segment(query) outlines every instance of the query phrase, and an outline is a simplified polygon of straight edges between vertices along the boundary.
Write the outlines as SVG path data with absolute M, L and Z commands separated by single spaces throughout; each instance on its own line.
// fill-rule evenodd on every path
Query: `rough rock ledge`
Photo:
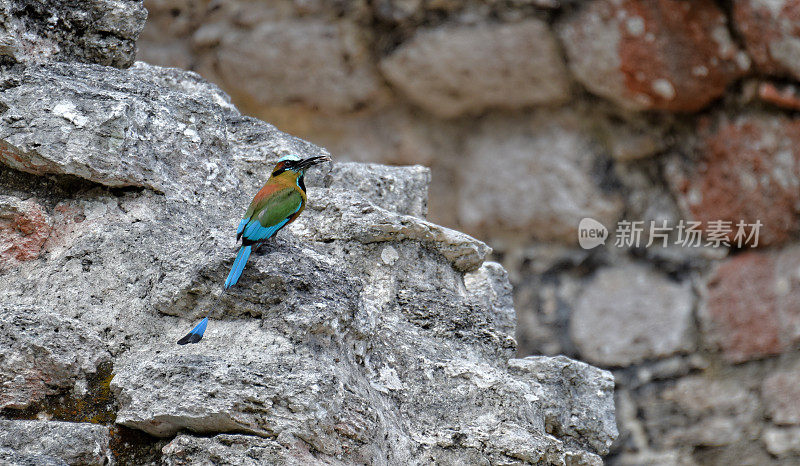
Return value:
M 16 60 L 2 65 L 0 85 L 0 259 L 10 250 L 15 260 L 0 260 L 0 422 L 0 459 L 13 463 L 97 463 L 120 460 L 127 453 L 108 446 L 109 426 L 80 415 L 52 409 L 52 399 L 67 401 L 101 389 L 110 390 L 116 424 L 148 433 L 154 443 L 168 439 L 158 461 L 168 465 L 216 461 L 232 464 L 287 463 L 456 464 L 600 464 L 616 435 L 611 373 L 562 357 L 515 358 L 514 314 L 510 285 L 501 265 L 483 262 L 490 249 L 480 241 L 424 220 L 429 174 L 426 168 L 337 163 L 309 175 L 309 207 L 300 219 L 255 253 L 239 284 L 220 300 L 202 344 L 179 348 L 174 342 L 214 303 L 234 253 L 232 227 L 276 159 L 289 152 L 307 156 L 325 151 L 238 112 L 223 93 L 194 73 L 137 63 L 127 70 L 97 64 Z M 27 254 L 16 254 L 30 224 L 47 233 Z M 40 448 L 22 448 L 18 442 L 25 436 L 52 439 Z M 111 383 L 96 376 L 101 365 L 114 363 Z

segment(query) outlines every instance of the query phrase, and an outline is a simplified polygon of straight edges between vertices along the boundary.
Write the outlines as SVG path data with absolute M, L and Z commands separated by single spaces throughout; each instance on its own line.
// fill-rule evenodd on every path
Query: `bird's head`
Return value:
M 330 156 L 325 155 L 309 157 L 304 159 L 296 155 L 287 155 L 280 159 L 275 166 L 272 172 L 272 176 L 277 176 L 285 172 L 292 172 L 297 175 L 302 176 L 307 168 L 320 163 L 331 161 Z

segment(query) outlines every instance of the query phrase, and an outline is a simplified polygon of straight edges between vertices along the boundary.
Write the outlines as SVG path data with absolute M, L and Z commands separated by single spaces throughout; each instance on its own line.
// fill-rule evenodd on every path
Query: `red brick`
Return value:
M 800 110 L 800 92 L 796 86 L 792 85 L 787 85 L 779 87 L 772 83 L 768 82 L 764 82 L 759 85 L 758 92 L 759 98 L 776 106 L 792 110 Z
M 706 341 L 721 350 L 724 358 L 732 362 L 740 362 L 778 354 L 791 349 L 800 339 L 799 327 L 800 321 L 800 280 L 797 276 L 796 265 L 800 259 L 800 248 L 796 247 L 772 253 L 756 252 L 746 252 L 725 261 L 719 266 L 709 281 L 707 297 L 701 313 Z
M 698 111 L 723 94 L 728 84 L 742 75 L 749 67 L 749 59 L 732 41 L 728 33 L 725 14 L 710 0 L 687 1 L 671 0 L 645 1 L 641 0 L 590 2 L 581 12 L 566 21 L 561 29 L 563 41 L 569 55 L 571 67 L 577 78 L 592 91 L 631 109 L 655 109 L 682 112 Z
M 800 47 L 797 42 L 800 38 L 800 3 L 790 0 L 765 2 L 754 0 L 742 0 L 733 2 L 733 15 L 735 26 L 744 40 L 745 46 L 758 71 L 772 75 L 800 77 L 800 65 L 795 58 L 800 51 Z
M 759 233 L 759 246 L 780 244 L 795 238 L 800 228 L 800 120 L 763 115 L 747 115 L 738 118 L 735 122 L 722 122 L 716 129 L 709 131 L 701 129 L 700 143 L 696 149 L 699 154 L 699 162 L 689 170 L 688 176 L 674 187 L 691 217 L 704 223 L 716 220 L 732 221 L 734 233 L 736 223 L 741 220 L 751 224 L 758 220 L 763 224 Z
M 725 28 L 724 14 L 711 1 L 696 1 L 692 2 L 661 0 L 657 2 L 626 1 L 629 13 L 644 18 L 646 34 L 651 33 L 656 37 L 652 44 L 632 34 L 628 27 L 621 27 L 622 41 L 620 49 L 621 69 L 624 74 L 627 88 L 633 93 L 646 96 L 652 101 L 650 108 L 680 111 L 694 111 L 704 107 L 707 103 L 723 94 L 728 83 L 739 74 L 734 62 L 735 47 L 726 53 L 714 38 L 718 28 Z M 674 88 L 675 98 L 669 99 L 654 90 L 657 79 L 666 79 Z M 702 77 L 692 70 L 705 67 L 708 73 Z M 719 60 L 719 65 L 713 65 L 714 60 Z

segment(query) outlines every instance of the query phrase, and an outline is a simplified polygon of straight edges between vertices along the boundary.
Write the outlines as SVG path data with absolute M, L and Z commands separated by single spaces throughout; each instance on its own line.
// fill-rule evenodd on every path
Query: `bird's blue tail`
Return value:
M 188 343 L 195 343 L 199 342 L 202 338 L 207 326 L 208 321 L 208 317 L 206 317 L 198 324 L 186 335 L 177 342 L 180 345 L 184 345 Z
M 242 246 L 237 255 L 233 265 L 225 282 L 225 289 L 229 288 L 237 283 L 248 260 L 252 246 L 248 245 L 249 246 Z

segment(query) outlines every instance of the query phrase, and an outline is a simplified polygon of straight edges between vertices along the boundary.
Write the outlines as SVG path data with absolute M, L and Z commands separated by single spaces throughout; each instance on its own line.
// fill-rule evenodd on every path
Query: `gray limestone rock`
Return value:
M 371 203 L 368 199 L 346 191 L 342 192 L 329 189 L 328 191 L 320 190 L 312 195 L 322 194 L 315 203 L 309 203 L 309 210 L 313 209 L 320 214 L 312 220 L 306 216 L 299 219 L 294 227 L 308 237 L 321 241 L 343 240 L 353 238 L 365 244 L 392 241 L 414 240 L 426 244 L 430 249 L 438 251 L 458 269 L 465 272 L 471 271 L 479 267 L 491 250 L 486 244 L 463 233 L 434 224 L 409 215 L 402 215 L 388 211 Z
M 103 465 L 111 462 L 111 453 L 109 447 L 109 427 L 93 424 L 50 421 L 18 421 L 0 420 L 0 461 L 6 464 L 64 465 L 68 464 L 93 465 Z
M 697 376 L 691 375 L 680 379 L 660 392 L 650 387 L 642 392 L 648 399 L 639 401 L 643 407 L 639 414 L 655 449 L 671 449 L 686 445 L 698 445 L 714 447 L 733 445 L 751 439 L 757 439 L 760 426 L 755 422 L 761 415 L 758 397 L 748 389 L 745 382 L 734 377 L 714 378 L 703 375 Z
M 224 95 L 211 85 L 203 83 L 196 74 L 161 68 L 154 79 L 151 66 L 140 64 L 125 73 L 105 66 L 53 63 L 42 66 L 19 67 L 3 75 L 3 90 L 0 96 L 0 108 L 6 109 L 0 118 L 0 160 L 13 168 L 35 174 L 69 174 L 114 187 L 146 187 L 169 195 L 182 188 L 182 174 L 206 172 L 205 185 L 217 174 L 208 153 L 228 149 L 227 133 L 224 123 L 225 115 L 234 112 Z
M 95 1 L 87 0 L 67 1 L 63 0 L 46 2 L 19 0 L 1 0 L 0 5 L 0 57 L 16 62 L 52 60 L 94 63 L 122 68 L 130 66 L 134 62 L 136 51 L 136 41 L 148 15 L 141 0 L 109 0 Z
M 108 357 L 114 362 L 114 377 L 110 384 L 118 407 L 116 422 L 164 438 L 185 431 L 211 437 L 182 435 L 164 449 L 166 463 L 201 461 L 212 454 L 224 462 L 245 463 L 242 454 L 269 461 L 292 457 L 317 462 L 423 463 L 436 462 L 519 462 L 561 464 L 599 464 L 614 435 L 612 386 L 609 373 L 564 358 L 514 362 L 514 314 L 507 275 L 500 265 L 484 262 L 489 246 L 464 234 L 424 221 L 428 172 L 418 167 L 397 168 L 352 164 L 316 167 L 309 174 L 309 202 L 303 216 L 254 252 L 238 284 L 223 295 L 221 285 L 233 259 L 235 224 L 278 158 L 288 153 L 311 157 L 325 150 L 277 131 L 273 126 L 240 115 L 221 92 L 192 73 L 138 64 L 126 71 L 94 65 L 50 63 L 14 67 L 4 77 L 8 85 L 0 96 L 6 110 L 0 117 L 0 160 L 32 180 L 43 174 L 74 188 L 63 191 L 33 190 L 27 197 L 45 210 L 52 231 L 36 254 L 14 264 L 0 281 L 6 341 L 31 324 L 48 344 L 25 338 L 12 345 L 8 359 L 38 351 L 37 361 L 52 361 L 65 374 L 52 392 L 64 392 Z M 202 343 L 182 348 L 174 342 L 210 310 L 211 322 Z M 85 360 L 61 362 L 64 354 L 81 354 Z M 1 367 L 0 378 L 14 379 L 13 368 Z
M 431 180 L 430 169 L 421 166 L 405 167 L 394 167 L 375 164 L 347 164 L 334 164 L 325 181 L 325 187 L 344 190 L 355 191 L 367 198 L 374 204 L 388 210 L 392 210 L 401 214 L 425 218 L 427 214 L 428 186 Z
M 545 414 L 546 428 L 548 432 L 558 432 L 576 441 L 583 446 L 596 451 L 607 451 L 618 434 L 614 416 L 614 404 L 613 395 L 615 383 L 613 375 L 585 363 L 575 361 L 563 356 L 552 357 L 532 356 L 522 359 L 514 359 L 509 362 L 511 370 L 542 390 L 542 404 Z M 566 395 L 565 388 L 570 392 Z M 588 412 L 594 415 L 587 416 Z
M 676 283 L 642 266 L 630 264 L 601 270 L 587 286 L 578 300 L 570 324 L 571 334 L 583 357 L 593 362 L 610 366 L 624 366 L 652 358 L 663 357 L 692 349 L 694 344 L 692 337 L 694 329 L 692 311 L 694 304 L 694 295 L 688 282 Z
M 358 26 L 357 21 L 350 21 L 339 15 L 285 15 L 276 11 L 292 8 L 284 2 L 251 2 L 243 3 L 228 2 L 218 5 L 221 11 L 202 19 L 197 30 L 192 35 L 192 46 L 207 53 L 197 59 L 200 63 L 197 68 L 203 75 L 227 87 L 237 87 L 237 94 L 256 105 L 282 106 L 303 105 L 335 112 L 345 112 L 372 105 L 383 98 L 384 88 L 371 56 L 368 39 Z M 221 13 L 227 9 L 239 10 L 227 18 Z
M 797 405 L 798 394 L 800 391 L 797 384 L 800 379 L 800 364 L 797 363 L 788 367 L 779 369 L 774 371 L 765 378 L 761 386 L 761 391 L 764 402 L 766 413 L 776 425 L 796 425 L 800 424 L 800 409 Z
M 560 432 L 566 452 L 548 445 L 544 453 L 531 452 L 531 445 L 544 446 L 541 441 L 508 426 L 488 413 L 476 419 L 466 432 L 459 433 L 451 427 L 433 438 L 428 437 L 423 447 L 425 453 L 421 458 L 402 452 L 382 452 L 380 459 L 363 455 L 350 456 L 350 460 L 360 462 L 455 462 L 475 463 L 488 460 L 491 464 L 502 463 L 587 464 L 598 465 L 603 463 L 599 457 L 585 450 L 590 444 L 606 449 L 616 435 L 613 413 L 613 379 L 607 372 L 564 358 L 536 357 L 510 361 L 512 372 L 534 388 L 535 393 L 524 393 L 520 403 L 539 402 L 546 406 L 545 428 L 549 432 Z M 326 455 L 312 454 L 307 443 L 297 437 L 297 432 L 283 432 L 271 438 L 245 435 L 222 434 L 209 438 L 190 435 L 179 435 L 164 448 L 166 464 L 193 464 L 213 457 L 222 458 L 233 464 L 257 464 L 265 462 L 284 464 L 341 464 L 338 458 Z M 461 366 L 454 375 L 473 381 L 481 388 L 491 392 L 497 389 L 497 373 L 490 371 L 479 374 Z M 504 455 L 494 455 L 477 441 L 488 441 L 487 433 L 477 429 L 483 423 L 488 423 L 485 427 L 493 426 L 501 438 L 499 443 L 505 451 Z M 590 419 L 585 416 L 589 411 L 600 416 Z M 338 430 L 346 428 L 342 424 L 333 427 Z
M 516 326 L 516 314 L 514 307 L 512 289 L 506 270 L 499 263 L 485 262 L 483 266 L 473 272 L 464 275 L 464 284 L 468 291 L 483 300 L 485 306 L 495 308 L 494 315 L 496 320 L 494 324 L 497 328 L 510 334 L 514 333 Z
M 459 164 L 458 216 L 461 223 L 469 232 L 477 232 L 489 237 L 506 237 L 516 234 L 521 237 L 566 244 L 577 244 L 579 222 L 585 217 L 590 217 L 606 225 L 615 223 L 623 208 L 618 196 L 601 188 L 596 167 L 601 157 L 597 144 L 584 128 L 585 118 L 582 113 L 567 109 L 538 111 L 526 118 L 510 118 L 506 116 L 487 116 L 464 140 L 464 158 Z
M 67 318 L 58 313 L 52 313 L 43 308 L 28 307 L 19 303 L 4 300 L 0 307 L 0 386 L 0 409 L 8 408 L 23 409 L 47 396 L 73 387 L 76 382 L 85 380 L 87 375 L 95 373 L 99 365 L 110 360 L 110 354 L 97 329 L 81 321 Z
M 772 454 L 779 457 L 794 456 L 800 456 L 800 427 L 791 427 L 785 428 L 769 426 L 763 431 L 762 438 L 767 450 Z
M 163 448 L 163 463 L 170 466 L 202 464 L 212 464 L 224 458 L 226 464 L 241 466 L 253 466 L 269 464 L 290 465 L 298 466 L 327 464 L 334 465 L 341 465 L 348 464 L 337 460 L 322 460 L 311 453 L 301 439 L 287 437 L 276 440 L 249 435 L 231 434 L 220 434 L 213 437 L 199 437 L 183 434 L 178 436 Z
M 386 78 L 412 101 L 437 116 L 453 117 L 468 113 L 476 113 L 492 108 L 514 109 L 537 104 L 553 104 L 563 102 L 569 96 L 569 80 L 554 37 L 545 22 L 537 19 L 529 19 L 513 24 L 490 23 L 472 26 L 447 26 L 419 31 L 409 40 L 381 61 L 380 67 Z

